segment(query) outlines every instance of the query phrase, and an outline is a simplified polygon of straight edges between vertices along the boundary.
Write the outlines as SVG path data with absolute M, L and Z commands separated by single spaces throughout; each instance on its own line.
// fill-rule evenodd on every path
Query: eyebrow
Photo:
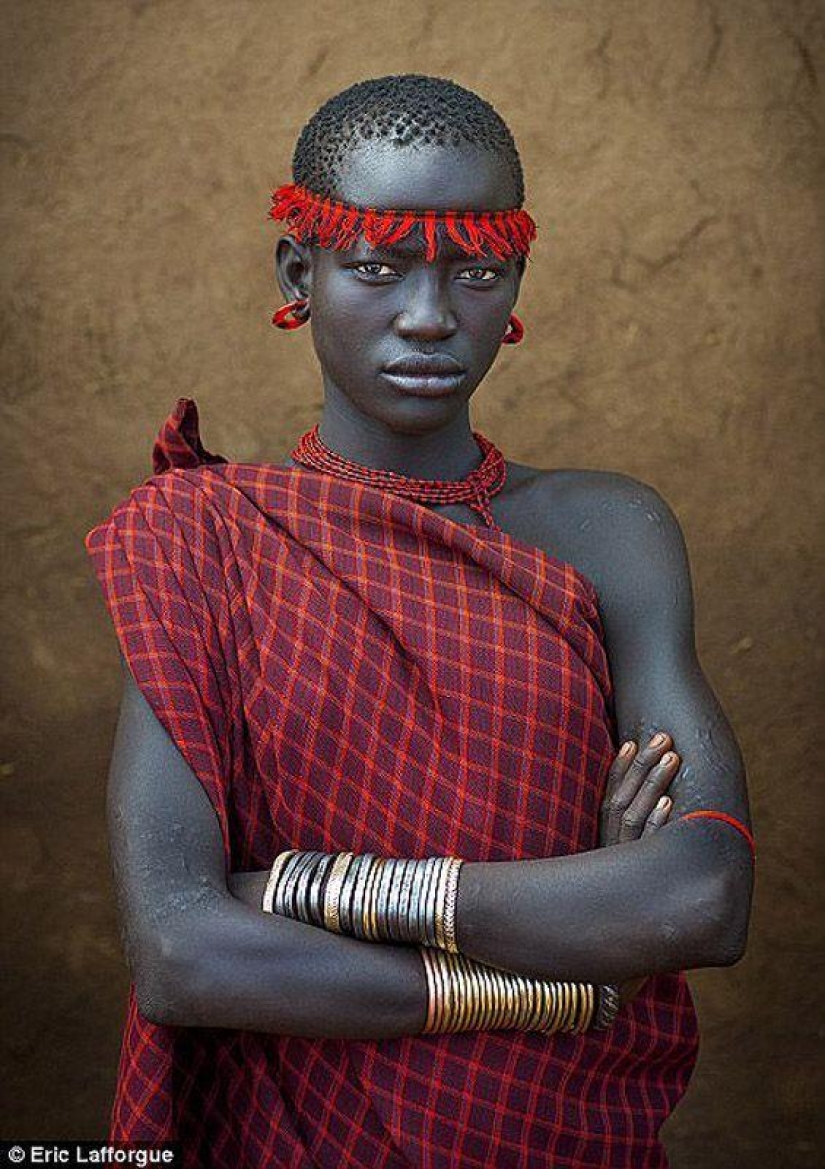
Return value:
M 425 255 L 425 247 L 421 245 L 398 243 L 390 245 L 381 245 L 371 246 L 363 241 L 358 244 L 356 249 L 400 259 L 423 259 Z M 473 256 L 464 252 L 452 241 L 439 242 L 438 259 L 465 260 L 469 263 L 496 263 L 495 257 Z

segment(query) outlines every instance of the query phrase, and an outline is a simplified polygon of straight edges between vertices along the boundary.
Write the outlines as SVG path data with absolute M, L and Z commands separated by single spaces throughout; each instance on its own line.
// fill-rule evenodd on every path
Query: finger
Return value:
M 637 743 L 633 740 L 627 740 L 622 745 L 615 757 L 608 771 L 605 785 L 604 796 L 601 810 L 603 821 L 605 818 L 605 810 L 612 794 L 622 783 L 637 751 Z
M 669 735 L 662 733 L 663 737 L 657 741 L 656 735 L 642 749 L 634 754 L 624 776 L 614 789 L 607 794 L 604 810 L 606 816 L 605 833 L 611 840 L 618 840 L 622 819 L 652 767 L 656 766 L 668 748 L 671 740 Z
M 674 751 L 668 751 L 662 758 L 648 773 L 635 796 L 622 814 L 619 827 L 619 841 L 639 839 L 648 819 L 660 798 L 671 784 L 679 765 L 679 757 Z
M 608 772 L 606 787 L 609 790 L 615 789 L 624 779 L 635 757 L 637 750 L 637 744 L 632 740 L 626 740 L 618 751 Z
M 642 833 L 642 837 L 650 835 L 667 822 L 672 806 L 672 800 L 666 796 L 662 796 L 648 818 Z

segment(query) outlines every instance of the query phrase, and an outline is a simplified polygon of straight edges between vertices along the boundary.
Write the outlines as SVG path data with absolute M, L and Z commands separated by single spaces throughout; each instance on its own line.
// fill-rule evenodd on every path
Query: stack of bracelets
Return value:
M 578 1033 L 609 1028 L 616 1016 L 620 1003 L 618 987 L 528 978 L 471 960 L 457 950 L 455 918 L 459 874 L 462 860 L 452 856 L 417 859 L 387 858 L 368 853 L 287 850 L 276 855 L 262 899 L 263 910 L 366 941 L 409 943 L 418 946 L 424 966 L 428 991 L 427 1019 L 422 1033 L 499 1029 Z

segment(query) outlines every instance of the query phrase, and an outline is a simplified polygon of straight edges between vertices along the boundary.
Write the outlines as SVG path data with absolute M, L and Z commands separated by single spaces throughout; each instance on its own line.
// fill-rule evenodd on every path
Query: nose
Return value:
M 448 337 L 455 333 L 457 326 L 446 289 L 433 265 L 427 265 L 428 270 L 410 274 L 404 282 L 406 297 L 402 308 L 395 320 L 395 328 L 398 335 L 405 338 L 417 338 L 432 340 Z

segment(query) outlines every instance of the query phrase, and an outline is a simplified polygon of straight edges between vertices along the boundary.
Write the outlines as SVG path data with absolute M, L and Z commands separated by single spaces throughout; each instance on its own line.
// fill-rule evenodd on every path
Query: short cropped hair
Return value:
M 524 199 L 524 180 L 520 158 L 511 132 L 501 117 L 489 102 L 451 80 L 419 74 L 400 74 L 360 81 L 327 100 L 308 121 L 300 133 L 293 156 L 292 166 L 294 182 L 324 196 L 335 197 L 339 187 L 342 165 L 350 149 L 361 142 L 376 138 L 393 141 L 400 146 L 419 143 L 445 145 L 467 143 L 479 146 L 498 156 L 510 171 L 516 193 L 516 207 L 522 207 Z

